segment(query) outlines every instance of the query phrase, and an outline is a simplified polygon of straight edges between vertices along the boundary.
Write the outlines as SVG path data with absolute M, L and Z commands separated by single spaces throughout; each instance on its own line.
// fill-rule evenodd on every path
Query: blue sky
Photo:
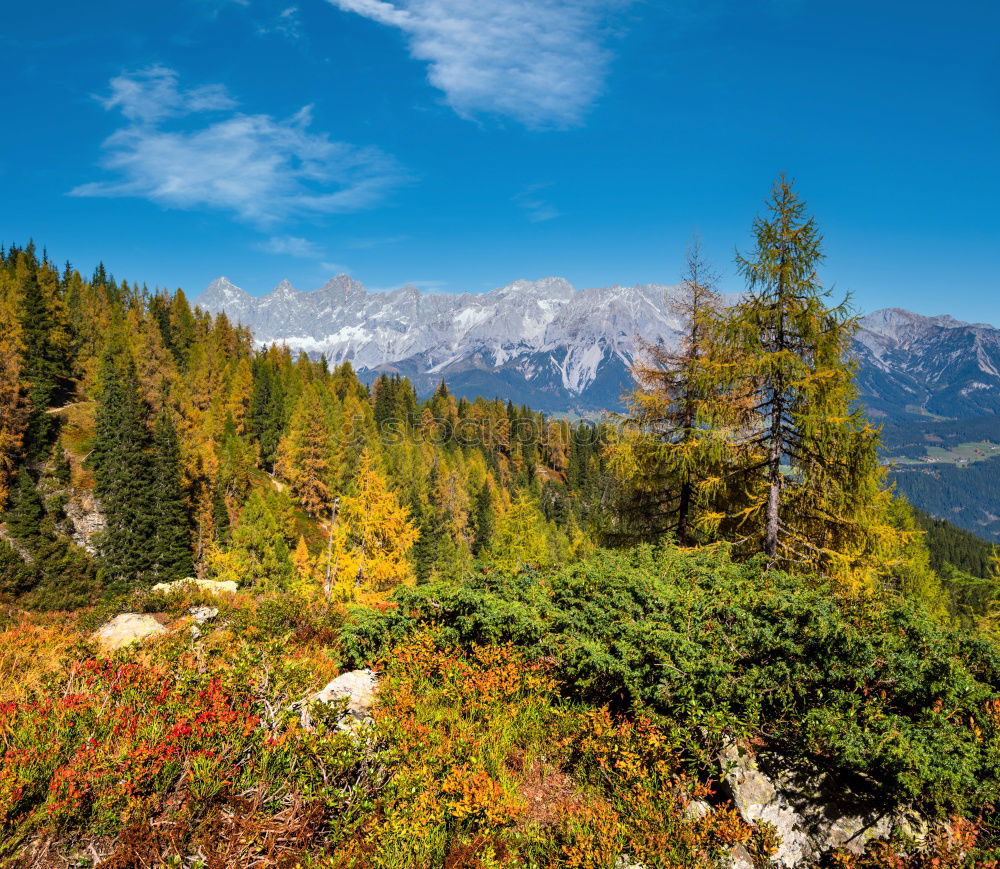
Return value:
M 577 286 L 678 280 L 686 242 L 697 231 L 731 291 L 740 287 L 731 267 L 734 249 L 748 245 L 750 224 L 778 171 L 794 175 L 827 237 L 825 278 L 866 310 L 890 305 L 1000 324 L 1000 7 L 996 0 L 878 0 L 187 0 L 86 4 L 37 0 L 5 7 L 0 46 L 6 128 L 0 143 L 0 240 L 34 239 L 87 272 L 101 257 L 117 276 L 196 293 L 220 273 L 258 294 L 285 277 L 304 290 L 343 270 L 376 289 L 410 283 L 445 292 L 486 290 L 520 277 L 564 276 Z

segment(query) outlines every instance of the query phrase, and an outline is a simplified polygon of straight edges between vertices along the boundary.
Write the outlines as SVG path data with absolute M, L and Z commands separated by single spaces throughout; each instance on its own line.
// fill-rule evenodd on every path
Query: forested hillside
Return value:
M 749 290 L 737 305 L 722 305 L 711 269 L 694 246 L 673 312 L 684 329 L 678 348 L 649 345 L 624 416 L 576 426 L 497 399 L 456 399 L 444 382 L 424 401 L 405 378 L 384 376 L 366 387 L 351 368 L 255 345 L 249 332 L 170 293 L 115 279 L 101 265 L 89 279 L 29 245 L 2 251 L 0 281 L 0 864 L 14 866 L 299 866 L 332 869 L 633 869 L 819 867 L 918 869 L 996 866 L 1000 851 L 1000 671 L 995 553 L 989 544 L 914 510 L 888 486 L 878 430 L 860 412 L 848 350 L 857 321 L 817 280 L 823 237 L 790 182 L 780 177 L 753 228 L 754 245 L 737 260 Z
M 154 292 L 115 280 L 101 269 L 88 281 L 69 267 L 61 271 L 31 247 L 6 251 L 3 272 L 4 419 L 1 491 L 6 502 L 3 589 L 49 607 L 78 605 L 101 595 L 194 573 L 280 588 L 324 586 L 332 599 L 430 577 L 456 577 L 477 559 L 496 565 L 560 562 L 586 552 L 596 529 L 602 477 L 601 434 L 594 426 L 575 427 L 496 400 L 457 401 L 443 384 L 429 401 L 419 402 L 406 379 L 383 377 L 366 389 L 346 363 L 335 370 L 277 347 L 254 353 L 250 333 L 189 307 L 183 293 Z M 100 504 L 99 560 L 67 542 L 76 529 L 69 518 L 92 493 Z

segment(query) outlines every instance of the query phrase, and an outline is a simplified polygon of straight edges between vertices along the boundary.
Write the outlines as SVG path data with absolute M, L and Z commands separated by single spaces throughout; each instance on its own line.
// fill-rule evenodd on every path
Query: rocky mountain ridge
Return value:
M 325 356 L 332 365 L 347 360 L 370 378 L 381 370 L 406 374 L 421 392 L 429 392 L 443 378 L 459 395 L 499 395 L 541 410 L 590 412 L 617 407 L 630 381 L 628 370 L 644 342 L 674 343 L 681 323 L 669 308 L 678 286 L 656 284 L 580 289 L 559 277 L 516 281 L 486 293 L 430 294 L 409 285 L 389 292 L 369 292 L 361 282 L 341 273 L 313 291 L 299 291 L 284 279 L 269 294 L 255 298 L 222 276 L 211 283 L 197 301 L 202 308 L 225 314 L 252 329 L 259 344 L 285 343 L 294 350 Z M 862 317 L 855 344 L 859 367 L 858 380 L 865 402 L 875 418 L 898 418 L 926 414 L 954 418 L 1000 413 L 1000 330 L 988 325 L 963 323 L 949 316 L 928 317 L 892 307 Z

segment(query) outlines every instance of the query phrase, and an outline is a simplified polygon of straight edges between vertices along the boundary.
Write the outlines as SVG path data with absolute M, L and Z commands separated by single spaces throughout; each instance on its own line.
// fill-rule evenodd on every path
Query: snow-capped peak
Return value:
M 498 394 L 544 409 L 613 407 L 628 384 L 628 369 L 646 343 L 674 344 L 682 324 L 669 305 L 679 288 L 665 285 L 614 286 L 576 290 L 564 278 L 521 279 L 486 293 L 456 295 L 423 293 L 413 287 L 369 293 L 361 283 L 341 273 L 316 290 L 299 292 L 286 279 L 265 297 L 252 297 L 223 277 L 212 282 L 197 302 L 211 312 L 225 311 L 231 319 L 251 328 L 258 344 L 287 343 L 292 350 L 325 355 L 333 365 L 349 359 L 357 369 L 403 371 L 421 388 L 433 388 L 441 378 L 471 394 Z M 875 311 L 862 319 L 854 347 L 861 362 L 858 381 L 872 406 L 893 413 L 897 405 L 923 407 L 940 415 L 973 415 L 979 408 L 1000 409 L 1000 331 L 980 324 L 965 324 L 949 316 L 927 317 L 900 309 Z M 914 387 L 913 376 L 927 385 L 923 392 Z
M 216 280 L 202 296 L 202 305 L 212 310 L 238 309 L 231 312 L 244 324 L 252 328 L 258 343 L 285 342 L 294 350 L 325 355 L 334 363 L 348 358 L 356 367 L 369 369 L 411 364 L 425 371 L 442 372 L 450 366 L 475 357 L 493 366 L 511 365 L 538 378 L 546 368 L 567 390 L 578 394 L 598 377 L 603 362 L 614 357 L 627 366 L 638 345 L 637 339 L 673 341 L 676 322 L 666 311 L 668 287 L 622 287 L 576 291 L 565 278 L 521 279 L 484 294 L 424 294 L 410 286 L 386 293 L 368 293 L 361 283 L 341 273 L 315 291 L 299 292 L 286 279 L 264 298 L 234 298 L 219 292 Z M 543 362 L 530 361 L 540 353 Z

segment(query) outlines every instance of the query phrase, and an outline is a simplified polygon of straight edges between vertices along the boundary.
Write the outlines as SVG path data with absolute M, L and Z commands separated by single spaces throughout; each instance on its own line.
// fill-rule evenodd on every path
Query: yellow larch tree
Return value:
M 375 591 L 385 591 L 399 585 L 412 583 L 415 575 L 408 555 L 419 533 L 411 521 L 408 507 L 401 505 L 395 492 L 390 489 L 373 453 L 366 449 L 361 455 L 355 495 L 341 499 L 328 552 L 321 561 L 321 568 L 324 573 L 329 569 L 331 586 L 339 597 L 350 598 L 358 588 Z
M 6 503 L 14 468 L 20 453 L 29 412 L 27 400 L 21 380 L 23 346 L 17 312 L 16 284 L 0 277 L 0 509 Z
M 292 553 L 291 558 L 294 569 L 294 576 L 291 582 L 292 590 L 305 597 L 315 597 L 319 592 L 321 587 L 319 581 L 316 561 L 310 553 L 304 537 L 300 535 L 296 548 Z
M 482 561 L 493 566 L 514 570 L 526 564 L 543 566 L 549 563 L 551 556 L 543 516 L 527 494 L 522 493 L 512 500 L 505 490 L 501 490 L 500 506 L 489 543 L 482 555 Z
M 279 444 L 276 469 L 289 483 L 292 490 L 305 510 L 314 517 L 327 513 L 330 505 L 330 483 L 333 467 L 333 447 L 327 418 L 314 386 L 309 386 L 302 394 L 293 413 L 289 430 Z

